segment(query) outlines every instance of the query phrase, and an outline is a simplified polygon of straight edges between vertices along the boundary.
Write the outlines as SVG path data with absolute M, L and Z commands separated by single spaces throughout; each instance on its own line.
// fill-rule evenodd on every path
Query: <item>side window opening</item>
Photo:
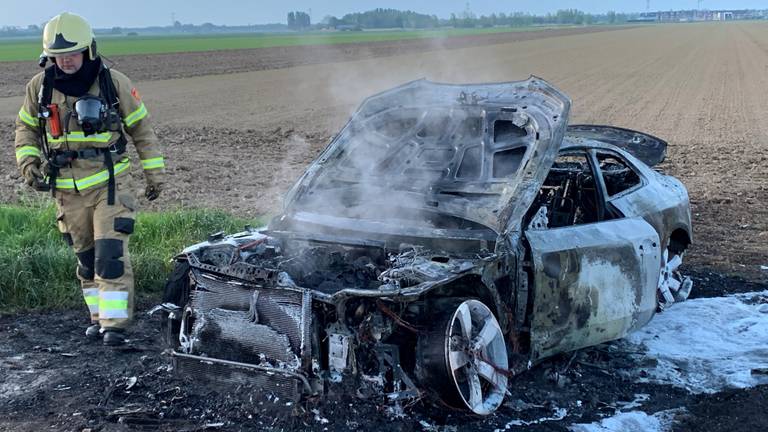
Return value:
M 558 156 L 542 186 L 534 203 L 528 213 L 527 221 L 534 227 L 538 229 L 562 227 L 597 222 L 600 218 L 599 213 L 600 209 L 595 179 L 590 165 L 585 154 L 581 153 L 572 153 Z M 546 207 L 546 211 L 541 210 Z
M 617 157 L 611 155 L 598 153 L 597 156 L 601 173 L 606 187 L 608 198 L 641 184 L 641 180 L 635 171 L 622 160 Z

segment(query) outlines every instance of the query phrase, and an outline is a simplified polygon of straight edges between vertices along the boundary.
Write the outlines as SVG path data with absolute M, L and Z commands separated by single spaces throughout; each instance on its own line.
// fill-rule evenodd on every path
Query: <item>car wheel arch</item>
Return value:
M 471 273 L 436 287 L 435 287 L 425 294 L 425 299 L 429 300 L 435 298 L 444 298 L 448 297 L 461 298 L 476 298 L 493 307 L 493 297 L 490 290 L 481 274 Z
M 471 273 L 434 288 L 424 295 L 423 299 L 428 302 L 432 301 L 452 298 L 456 299 L 461 298 L 469 299 L 473 298 L 479 300 L 491 309 L 505 334 L 511 330 L 513 309 L 504 301 L 495 282 L 485 275 L 475 273 Z
M 683 228 L 678 228 L 673 230 L 670 234 L 667 242 L 668 246 L 673 252 L 677 253 L 681 253 L 684 251 L 692 244 L 691 237 L 687 230 Z

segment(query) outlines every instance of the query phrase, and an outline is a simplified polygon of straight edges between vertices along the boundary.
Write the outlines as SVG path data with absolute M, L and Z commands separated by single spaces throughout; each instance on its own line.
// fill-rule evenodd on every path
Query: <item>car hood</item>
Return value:
M 542 79 L 532 77 L 523 81 L 488 84 L 443 84 L 420 80 L 408 83 L 366 99 L 341 131 L 288 192 L 280 219 L 282 226 L 296 214 L 316 214 L 352 220 L 374 221 L 397 231 L 407 227 L 468 230 L 490 229 L 498 233 L 506 229 L 511 219 L 522 215 L 537 191 L 555 157 L 565 133 L 570 105 L 569 98 Z

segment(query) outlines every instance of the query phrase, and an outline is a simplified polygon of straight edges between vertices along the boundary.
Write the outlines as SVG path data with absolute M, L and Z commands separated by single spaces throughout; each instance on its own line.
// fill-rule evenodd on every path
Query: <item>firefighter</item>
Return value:
M 57 208 L 57 225 L 65 240 L 73 249 L 78 261 L 76 271 L 92 321 L 84 333 L 91 338 L 101 338 L 105 345 L 121 345 L 125 343 L 125 330 L 131 321 L 134 307 L 134 278 L 128 252 L 128 239 L 134 228 L 137 203 L 130 179 L 130 161 L 126 152 L 126 134 L 130 135 L 140 158 L 146 182 L 145 196 L 150 201 L 158 198 L 164 182 L 165 166 L 158 140 L 149 122 L 148 112 L 136 89 L 125 75 L 103 65 L 91 27 L 81 16 L 65 12 L 51 19 L 44 28 L 41 67 L 49 60 L 54 64 L 31 79 L 26 88 L 25 99 L 16 120 L 15 148 L 17 164 L 26 183 L 38 190 L 49 190 L 54 197 Z

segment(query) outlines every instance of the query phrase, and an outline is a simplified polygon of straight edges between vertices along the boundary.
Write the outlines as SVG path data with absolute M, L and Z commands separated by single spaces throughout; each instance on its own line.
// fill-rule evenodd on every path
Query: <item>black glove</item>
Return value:
M 152 201 L 158 198 L 162 190 L 161 185 L 159 184 L 149 184 L 146 186 L 145 193 L 145 197 L 146 197 L 148 201 Z

